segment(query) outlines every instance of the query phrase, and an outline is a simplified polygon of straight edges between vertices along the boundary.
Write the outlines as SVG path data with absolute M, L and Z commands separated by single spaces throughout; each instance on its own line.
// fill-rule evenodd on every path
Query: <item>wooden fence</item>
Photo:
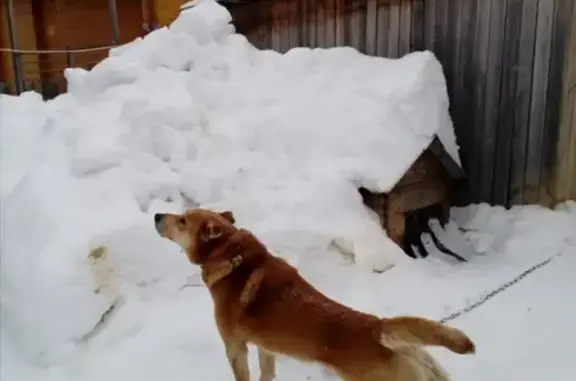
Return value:
M 568 49 L 572 26 L 576 21 L 574 0 L 289 0 L 237 1 L 223 3 L 231 10 L 238 32 L 246 35 L 255 46 L 283 52 L 295 46 L 326 47 L 348 45 L 370 55 L 397 57 L 412 51 L 426 49 L 433 51 L 443 64 L 451 103 L 451 111 L 464 165 L 469 178 L 466 201 L 483 201 L 504 205 L 528 203 L 549 204 L 560 199 L 576 196 L 576 180 L 558 181 L 571 175 L 565 171 L 574 170 L 576 129 L 573 109 L 567 106 L 576 96 L 568 90 L 568 69 L 576 64 L 576 59 L 569 60 Z M 561 127 L 561 103 L 565 117 Z
M 573 6 L 573 13 L 569 47 L 565 68 L 563 95 L 562 108 L 562 116 L 559 135 L 559 142 L 557 150 L 557 160 L 553 194 L 559 199 L 572 199 L 576 200 L 576 6 Z

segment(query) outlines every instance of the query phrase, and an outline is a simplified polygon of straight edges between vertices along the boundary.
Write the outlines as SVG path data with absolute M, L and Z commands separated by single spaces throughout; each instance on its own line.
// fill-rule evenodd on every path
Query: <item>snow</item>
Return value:
M 451 237 L 446 243 L 452 247 L 458 246 L 472 262 L 458 266 L 437 251 L 427 259 L 396 267 L 382 275 L 371 274 L 356 266 L 313 261 L 301 264 L 300 272 L 326 293 L 354 307 L 384 316 L 408 313 L 440 319 L 473 303 L 534 265 L 554 255 L 560 254 L 552 262 L 476 309 L 451 323 L 467 332 L 477 342 L 478 354 L 473 357 L 458 357 L 444 350 L 432 349 L 457 380 L 508 379 L 512 373 L 525 380 L 541 380 L 545 376 L 555 379 L 565 379 L 576 370 L 571 359 L 571 343 L 576 337 L 573 320 L 576 315 L 573 302 L 575 285 L 572 270 L 576 264 L 576 203 L 569 203 L 555 211 L 539 207 L 527 207 L 508 210 L 483 204 L 453 210 Z M 155 380 L 165 378 L 178 381 L 194 377 L 210 381 L 231 378 L 213 319 L 210 297 L 195 276 L 178 284 L 175 277 L 173 287 L 162 287 L 157 284 L 148 289 L 144 286 L 126 293 L 129 300 L 104 330 L 89 345 L 79 345 L 73 355 L 48 369 L 30 366 L 13 346 L 13 342 L 2 335 L 3 357 L 0 378 L 8 380 L 119 380 L 130 379 Z M 110 236 L 105 243 L 113 251 L 124 255 L 117 263 L 132 259 L 131 265 L 118 266 L 133 285 L 155 275 L 132 272 L 138 264 L 134 257 L 151 252 L 163 252 L 161 240 L 151 247 L 150 232 L 143 227 Z M 332 379 L 319 368 L 283 358 L 279 363 L 278 380 L 305 379 L 320 381 Z M 79 306 L 65 312 L 67 317 L 76 319 L 82 311 Z M 251 366 L 257 370 L 256 358 L 251 356 Z M 174 260 L 181 253 L 165 253 Z M 180 289 L 187 281 L 190 287 Z M 527 366 L 538 361 L 538 367 Z M 546 348 L 546 355 L 542 356 L 542 347 Z M 153 257 L 144 255 L 143 261 Z
M 3 125 L 18 126 L 14 121 L 34 108 L 36 130 L 31 130 L 38 141 L 45 141 L 37 159 L 47 166 L 52 164 L 64 176 L 71 173 L 74 181 L 112 193 L 147 212 L 153 199 L 234 210 L 239 222 L 252 229 L 272 248 L 289 256 L 311 246 L 323 251 L 334 242 L 344 251 L 353 251 L 356 265 L 380 271 L 406 260 L 400 249 L 386 237 L 374 215 L 363 206 L 357 187 L 385 192 L 390 190 L 437 134 L 458 163 L 459 160 L 441 65 L 431 52 L 417 52 L 397 60 L 365 56 L 350 48 L 320 49 L 294 49 L 284 55 L 255 49 L 243 36 L 234 33 L 229 12 L 211 0 L 202 0 L 184 12 L 169 26 L 110 51 L 110 56 L 88 72 L 79 68 L 67 69 L 68 93 L 46 104 L 31 95 L 18 107 L 9 107 L 16 101 L 3 96 Z M 6 198 L 19 178 L 15 177 L 3 192 Z M 19 135 L 22 128 L 9 127 L 7 134 Z
M 472 368 L 447 356 L 445 360 L 447 366 L 451 366 L 456 379 L 470 379 L 469 375 L 476 373 L 484 379 L 501 379 L 542 380 L 548 379 L 563 380 L 571 380 L 575 370 L 572 345 L 567 343 L 576 339 L 576 328 L 573 323 L 575 314 L 573 301 L 575 296 L 573 274 L 576 259 L 574 255 L 564 255 L 532 275 L 529 279 L 519 284 L 500 298 L 496 298 L 473 315 L 465 316 L 458 322 L 457 326 L 478 337 L 477 343 L 481 350 L 474 360 Z M 480 380 L 479 376 L 471 378 Z
M 558 349 L 576 337 L 568 324 L 555 316 L 562 342 L 541 322 L 549 318 L 541 311 L 562 311 L 573 319 L 575 311 L 566 306 L 572 284 L 565 268 L 574 263 L 576 247 L 576 204 L 566 202 L 555 211 L 538 207 L 505 209 L 480 204 L 454 210 L 448 229 L 437 231 L 443 242 L 471 261 L 462 266 L 436 251 L 426 260 L 412 261 L 384 235 L 375 215 L 363 206 L 357 187 L 387 192 L 437 135 L 450 155 L 460 163 L 441 66 L 431 52 L 416 52 L 397 60 L 363 56 L 351 48 L 319 49 L 294 49 L 284 55 L 255 49 L 244 37 L 233 33 L 229 12 L 211 0 L 199 0 L 171 25 L 111 51 L 110 56 L 88 72 L 77 67 L 65 70 L 69 92 L 47 103 L 31 91 L 18 97 L 0 96 L 1 254 L 0 258 L 1 344 L 0 379 L 12 381 L 123 380 L 223 380 L 231 377 L 213 320 L 210 299 L 199 278 L 199 270 L 189 264 L 176 246 L 157 236 L 151 220 L 154 212 L 179 211 L 190 206 L 233 210 L 239 225 L 250 229 L 276 253 L 298 267 L 305 277 L 327 294 L 354 307 L 385 316 L 404 313 L 441 318 L 477 300 L 540 261 L 557 254 L 556 260 L 506 293 L 454 322 L 467 328 L 479 345 L 480 360 L 438 353 L 459 379 L 484 379 L 487 360 L 491 377 L 505 379 L 512 364 L 494 361 L 493 354 L 507 355 L 505 337 L 484 315 L 494 308 L 491 319 L 499 318 L 512 337 L 528 342 L 517 322 L 526 307 L 535 312 L 526 322 L 531 336 L 544 335 L 548 347 L 555 343 Z M 327 377 L 320 369 L 282 359 L 277 380 L 299 379 L 322 380 Z M 569 364 L 559 355 L 549 361 L 561 378 Z M 516 355 L 517 361 L 535 361 L 543 356 L 537 349 Z M 512 295 L 515 309 L 507 310 L 505 301 Z M 373 274 L 372 269 L 388 269 L 383 275 Z M 99 320 L 113 308 L 102 326 Z

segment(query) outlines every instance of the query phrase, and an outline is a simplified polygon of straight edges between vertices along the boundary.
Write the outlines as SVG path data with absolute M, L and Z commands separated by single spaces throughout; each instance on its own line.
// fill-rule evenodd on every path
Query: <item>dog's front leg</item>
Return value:
M 230 342 L 225 342 L 226 348 L 226 354 L 230 364 L 236 381 L 250 381 L 250 374 L 249 370 L 247 357 L 248 351 L 247 346 L 245 342 L 240 342 L 234 341 Z
M 259 347 L 258 349 L 258 353 L 260 372 L 260 377 L 259 381 L 272 381 L 275 377 L 275 359 L 273 355 Z

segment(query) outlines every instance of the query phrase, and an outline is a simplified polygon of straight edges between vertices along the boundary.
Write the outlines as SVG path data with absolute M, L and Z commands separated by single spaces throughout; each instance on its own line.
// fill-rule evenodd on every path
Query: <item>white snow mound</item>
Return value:
M 212 0 L 204 0 L 184 11 L 173 24 L 111 51 L 110 56 L 91 70 L 67 69 L 68 93 L 44 104 L 35 93 L 26 93 L 18 97 L 0 96 L 2 195 L 2 325 L 24 352 L 36 360 L 56 361 L 53 355 L 88 332 L 112 302 L 96 290 L 105 279 L 93 276 L 89 253 L 102 245 L 118 282 L 111 294 L 129 302 L 149 294 L 149 290 L 175 290 L 183 284 L 186 272 L 198 271 L 187 265 L 175 246 L 161 240 L 152 229 L 151 213 L 170 207 L 179 210 L 190 205 L 233 210 L 240 226 L 248 227 L 274 251 L 299 265 L 323 255 L 338 256 L 335 245 L 353 254 L 355 263 L 368 269 L 384 269 L 409 259 L 387 237 L 374 214 L 363 206 L 357 187 L 384 192 L 390 190 L 437 134 L 449 152 L 459 163 L 442 67 L 431 52 L 417 52 L 396 60 L 364 56 L 352 48 L 316 49 L 297 48 L 284 55 L 254 48 L 243 36 L 234 33 L 229 12 Z

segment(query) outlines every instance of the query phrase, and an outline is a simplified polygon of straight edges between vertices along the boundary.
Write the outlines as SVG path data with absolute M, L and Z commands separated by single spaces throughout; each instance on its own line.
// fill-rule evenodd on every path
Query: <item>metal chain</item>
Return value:
M 441 319 L 439 321 L 442 323 L 446 323 L 467 314 L 472 311 L 476 309 L 482 305 L 495 296 L 504 291 L 510 287 L 516 284 L 528 275 L 548 264 L 552 262 L 554 259 L 563 254 L 562 251 L 552 256 L 545 260 L 533 266 L 516 277 L 510 281 L 502 285 L 498 288 L 488 293 L 474 303 Z

